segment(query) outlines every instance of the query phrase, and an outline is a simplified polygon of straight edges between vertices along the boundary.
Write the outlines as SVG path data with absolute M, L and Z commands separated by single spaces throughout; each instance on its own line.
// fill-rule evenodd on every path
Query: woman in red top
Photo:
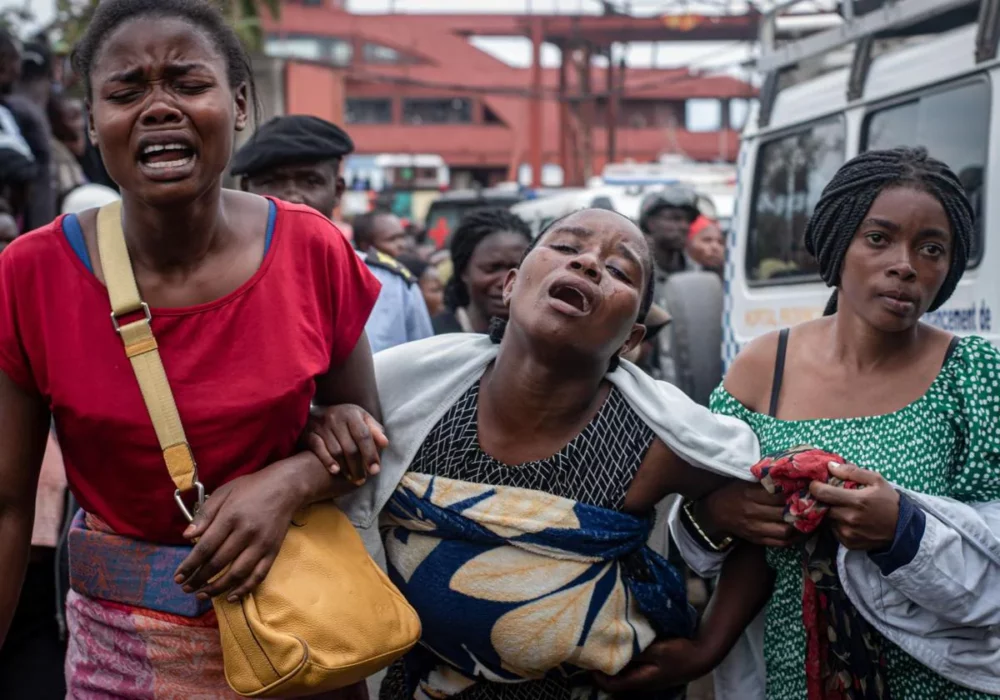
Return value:
M 212 495 L 190 526 L 173 501 L 174 489 L 135 378 L 114 328 L 96 244 L 96 210 L 63 218 L 14 242 L 0 257 L 0 562 L 0 644 L 8 628 L 29 554 L 34 496 L 51 414 L 60 437 L 69 484 L 87 516 L 77 528 L 117 543 L 113 548 L 72 550 L 74 590 L 69 599 L 68 697 L 73 698 L 232 698 L 223 676 L 220 644 L 209 597 L 218 594 L 240 597 L 265 577 L 283 540 L 292 514 L 301 505 L 345 493 L 351 486 L 298 446 L 312 404 L 352 404 L 379 415 L 371 355 L 363 329 L 380 287 L 329 220 L 303 208 L 221 188 L 236 132 L 246 127 L 253 84 L 250 65 L 233 32 L 205 0 L 107 0 L 100 5 L 74 57 L 87 91 L 91 134 L 122 194 L 122 222 L 139 289 L 152 311 L 152 326 L 202 481 Z M 341 464 L 354 469 L 376 464 L 379 456 L 365 453 Z M 207 582 L 231 564 L 217 582 Z

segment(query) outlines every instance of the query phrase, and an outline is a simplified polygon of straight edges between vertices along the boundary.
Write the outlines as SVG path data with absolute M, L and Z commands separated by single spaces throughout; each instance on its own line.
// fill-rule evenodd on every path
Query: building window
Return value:
M 332 63 L 339 66 L 349 66 L 353 57 L 353 46 L 349 41 L 334 39 L 329 42 L 327 49 L 327 53 Z
M 484 105 L 483 110 L 483 123 L 489 125 L 507 125 L 488 105 Z
M 685 127 L 688 132 L 708 132 L 717 131 L 722 128 L 722 102 L 717 99 L 710 99 L 698 98 L 685 101 Z
M 472 108 L 470 99 L 460 98 L 450 99 L 405 99 L 403 105 L 403 123 L 414 125 L 431 124 L 466 124 L 472 122 Z
M 729 128 L 737 131 L 741 131 L 745 128 L 753 101 L 748 99 L 738 98 L 729 99 L 728 108 Z
M 351 124 L 387 124 L 392 123 L 392 104 L 389 98 L 347 98 L 345 106 L 346 123 Z
M 683 118 L 683 102 L 648 99 L 623 99 L 618 106 L 617 115 L 617 125 L 622 127 L 639 129 L 648 128 L 674 128 Z M 609 114 L 609 106 L 606 99 L 598 102 L 597 113 L 598 123 L 604 125 L 608 124 Z
M 395 49 L 382 45 L 370 43 L 365 43 L 363 47 L 363 60 L 368 63 L 391 64 L 396 64 L 408 62 L 400 52 Z
M 323 52 L 318 39 L 303 37 L 286 39 L 276 38 L 270 38 L 265 41 L 265 54 L 276 58 L 303 59 L 319 61 Z
M 274 58 L 302 59 L 329 63 L 338 66 L 347 66 L 352 62 L 353 48 L 350 42 L 343 39 L 300 35 L 288 35 L 286 36 L 269 36 L 265 42 L 265 54 Z
M 818 276 L 818 264 L 805 248 L 804 238 L 807 222 L 825 186 L 845 161 L 845 146 L 846 132 L 843 118 L 839 117 L 811 125 L 794 133 L 778 137 L 761 145 L 758 153 L 746 261 L 747 277 L 751 284 L 772 284 L 779 281 L 811 281 Z
M 862 137 L 863 147 L 867 150 L 879 150 L 902 146 L 922 146 L 933 157 L 944 162 L 958 175 L 974 206 L 976 218 L 975 236 L 970 254 L 970 268 L 981 260 L 985 197 L 984 187 L 989 153 L 991 91 L 987 80 L 977 80 L 935 91 L 872 111 L 865 120 Z

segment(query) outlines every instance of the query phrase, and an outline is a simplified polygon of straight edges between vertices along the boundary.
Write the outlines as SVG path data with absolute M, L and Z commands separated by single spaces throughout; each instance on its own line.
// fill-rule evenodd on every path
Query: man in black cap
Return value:
M 241 178 L 241 186 L 243 190 L 274 197 L 313 208 L 331 218 L 345 189 L 345 182 L 340 175 L 341 161 L 354 150 L 354 145 L 349 136 L 336 125 L 316 117 L 301 115 L 276 117 L 262 125 L 248 143 L 236 153 L 231 174 Z
M 351 138 L 338 126 L 313 116 L 291 115 L 274 118 L 262 126 L 246 145 L 236 153 L 231 173 L 240 179 L 240 187 L 246 191 L 308 206 L 331 218 L 346 187 L 340 173 L 341 161 L 355 149 Z M 429 315 L 417 281 L 407 269 L 391 257 L 374 249 L 366 254 L 359 254 L 382 285 L 382 290 L 366 326 L 366 330 L 373 352 L 434 335 Z

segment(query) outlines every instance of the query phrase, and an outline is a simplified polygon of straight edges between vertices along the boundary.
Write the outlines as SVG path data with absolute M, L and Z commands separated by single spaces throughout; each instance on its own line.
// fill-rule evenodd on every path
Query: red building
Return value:
M 284 108 L 287 113 L 311 113 L 346 125 L 360 154 L 430 154 L 442 156 L 455 177 L 487 184 L 514 179 L 523 163 L 562 167 L 567 184 L 581 183 L 610 161 L 654 161 L 664 153 L 680 153 L 698 161 L 735 160 L 739 125 L 730 124 L 731 101 L 744 102 L 756 94 L 751 85 L 726 76 L 698 77 L 685 70 L 626 69 L 614 60 L 596 66 L 595 56 L 609 56 L 612 43 L 681 39 L 748 39 L 756 35 L 756 16 L 715 18 L 671 17 L 476 15 L 353 15 L 340 8 L 337 0 L 287 0 L 279 23 L 269 28 L 266 49 L 270 56 L 286 58 Z M 470 43 L 471 36 L 528 36 L 534 41 L 536 62 L 541 41 L 560 46 L 564 61 L 559 69 L 514 68 Z M 690 100 L 715 100 L 720 119 L 710 132 L 691 129 L 687 116 Z

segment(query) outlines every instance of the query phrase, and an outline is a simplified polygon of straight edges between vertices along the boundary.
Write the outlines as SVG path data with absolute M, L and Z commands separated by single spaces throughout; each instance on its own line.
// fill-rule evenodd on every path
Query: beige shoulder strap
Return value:
M 189 521 L 193 517 L 182 499 L 182 494 L 194 489 L 197 497 L 196 509 L 204 500 L 204 488 L 197 478 L 197 466 L 187 440 L 151 327 L 151 315 L 148 305 L 140 298 L 121 223 L 121 203 L 115 202 L 101 208 L 98 215 L 97 238 L 100 259 L 111 303 L 111 320 L 123 342 L 126 354 L 131 363 L 160 445 L 167 468 L 176 487 L 175 499 Z M 126 316 L 143 315 L 135 320 L 124 321 Z

